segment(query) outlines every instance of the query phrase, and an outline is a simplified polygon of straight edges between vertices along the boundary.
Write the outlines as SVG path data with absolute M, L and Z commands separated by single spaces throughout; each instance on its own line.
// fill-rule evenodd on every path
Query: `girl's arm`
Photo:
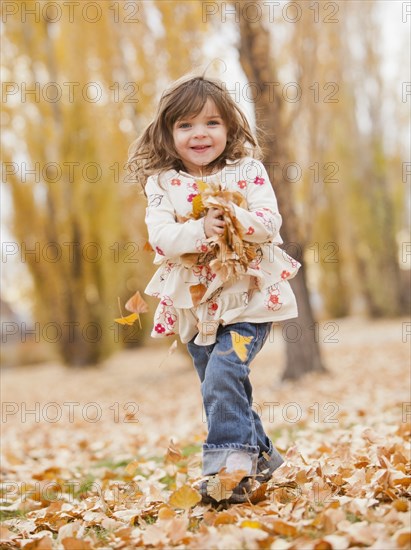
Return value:
M 166 190 L 160 187 L 156 177 L 152 176 L 148 178 L 146 186 L 146 191 L 148 202 L 145 219 L 148 230 L 150 244 L 157 253 L 154 263 L 160 263 L 165 259 L 169 259 L 176 258 L 184 254 L 199 252 L 201 249 L 201 245 L 206 238 L 204 231 L 204 219 L 190 220 L 180 224 L 176 220 L 174 207 L 170 201 Z
M 233 204 L 234 212 L 237 219 L 245 229 L 244 240 L 257 243 L 268 242 L 273 242 L 283 243 L 279 233 L 282 222 L 282 218 L 278 210 L 278 206 L 276 197 L 267 173 L 262 163 L 254 160 L 252 162 L 258 170 L 258 176 L 247 180 L 247 188 L 246 197 L 248 205 L 248 210 Z

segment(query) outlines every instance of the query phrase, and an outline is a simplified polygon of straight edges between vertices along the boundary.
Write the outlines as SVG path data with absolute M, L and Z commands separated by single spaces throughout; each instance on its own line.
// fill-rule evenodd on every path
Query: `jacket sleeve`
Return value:
M 192 253 L 199 252 L 199 248 L 201 244 L 206 238 L 204 231 L 204 219 L 190 220 L 183 223 L 177 222 L 174 208 L 169 198 L 167 190 L 160 187 L 157 176 L 149 176 L 146 186 L 146 191 L 148 202 L 146 210 L 145 222 L 148 228 L 149 242 L 157 254 L 153 263 L 160 263 L 166 259 L 171 259 L 176 258 L 186 253 Z
M 274 242 L 280 244 L 283 242 L 279 233 L 282 222 L 282 218 L 278 210 L 277 200 L 266 170 L 260 161 L 252 160 L 253 176 L 244 182 L 247 186 L 246 198 L 248 205 L 248 210 L 233 204 L 235 215 L 238 220 L 244 228 L 244 240 L 255 243 L 270 242 Z

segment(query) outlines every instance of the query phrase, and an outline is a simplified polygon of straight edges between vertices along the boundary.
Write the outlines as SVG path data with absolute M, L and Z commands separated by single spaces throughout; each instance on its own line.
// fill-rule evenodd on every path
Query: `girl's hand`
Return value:
M 215 235 L 223 235 L 225 227 L 225 222 L 222 218 L 223 212 L 221 209 L 215 208 L 210 208 L 207 213 L 204 219 L 204 231 L 207 238 L 211 237 Z

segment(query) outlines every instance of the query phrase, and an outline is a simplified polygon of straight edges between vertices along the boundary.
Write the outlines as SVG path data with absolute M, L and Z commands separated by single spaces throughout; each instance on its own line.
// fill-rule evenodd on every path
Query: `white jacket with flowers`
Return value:
M 223 189 L 241 192 L 245 197 L 248 210 L 233 204 L 236 217 L 243 227 L 244 240 L 258 244 L 256 257 L 241 277 L 225 282 L 210 267 L 210 248 L 204 229 L 204 219 L 177 221 L 192 215 L 192 200 L 198 193 L 197 182 L 200 178 L 192 176 L 185 172 L 172 170 L 148 179 L 146 187 L 148 202 L 146 217 L 150 243 L 156 253 L 154 263 L 160 266 L 145 290 L 147 294 L 161 299 L 155 314 L 152 336 L 157 337 L 179 334 L 182 342 L 187 343 L 196 335 L 195 344 L 206 345 L 215 342 L 218 325 L 239 322 L 255 322 L 280 321 L 296 317 L 298 313 L 295 297 L 287 280 L 297 275 L 300 264 L 277 246 L 283 242 L 279 233 L 282 221 L 273 189 L 263 163 L 248 157 L 236 162 L 227 161 L 226 167 L 216 174 L 201 178 L 203 182 L 220 184 Z M 199 305 L 194 306 L 190 287 L 201 284 L 208 288 Z M 193 266 L 184 265 L 181 255 L 197 253 L 198 259 Z

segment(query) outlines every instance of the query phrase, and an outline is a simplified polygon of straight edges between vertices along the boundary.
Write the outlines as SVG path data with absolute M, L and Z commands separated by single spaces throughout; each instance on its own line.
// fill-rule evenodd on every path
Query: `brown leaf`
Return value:
M 227 488 L 224 483 L 222 483 L 218 476 L 218 475 L 210 477 L 207 483 L 207 494 L 213 498 L 218 502 L 227 499 L 232 495 L 232 491 Z
M 141 296 L 139 291 L 137 291 L 126 303 L 124 308 L 133 313 L 137 313 L 138 314 L 142 313 L 146 313 L 149 309 L 147 304 Z
M 206 292 L 208 288 L 204 285 L 200 283 L 200 284 L 190 286 L 189 288 L 194 307 L 198 306 L 200 303 L 202 298 Z
M 52 550 L 53 546 L 51 537 L 47 536 L 43 536 L 45 537 L 31 541 L 23 546 L 28 550 Z
M 224 467 L 218 472 L 218 476 L 221 482 L 227 490 L 231 490 L 238 485 L 238 483 L 249 473 L 245 470 L 236 470 L 232 472 L 228 473 Z
M 91 550 L 94 548 L 93 547 L 89 541 L 85 541 L 85 540 L 72 537 L 67 537 L 62 540 L 62 545 L 63 543 L 64 550 Z
M 176 513 L 173 509 L 166 505 L 162 505 L 159 510 L 158 515 L 158 519 L 162 520 L 166 520 L 171 519 L 175 517 Z
M 237 519 L 236 516 L 229 512 L 225 511 L 219 513 L 218 514 L 213 522 L 214 526 L 226 524 L 231 524 L 236 523 Z
M 408 527 L 400 529 L 396 532 L 394 536 L 399 548 L 404 548 L 408 546 L 408 549 L 411 543 L 411 531 L 409 527 Z
M 314 546 L 314 550 L 333 550 L 333 547 L 331 543 L 323 539 L 316 541 Z
M 298 531 L 298 529 L 293 525 L 281 520 L 275 520 L 271 525 L 271 526 L 275 532 L 281 535 L 287 536 L 291 536 L 292 537 L 297 535 Z
M 403 512 L 407 512 L 408 510 L 408 502 L 404 499 L 396 499 L 392 504 L 394 508 L 398 511 Z

